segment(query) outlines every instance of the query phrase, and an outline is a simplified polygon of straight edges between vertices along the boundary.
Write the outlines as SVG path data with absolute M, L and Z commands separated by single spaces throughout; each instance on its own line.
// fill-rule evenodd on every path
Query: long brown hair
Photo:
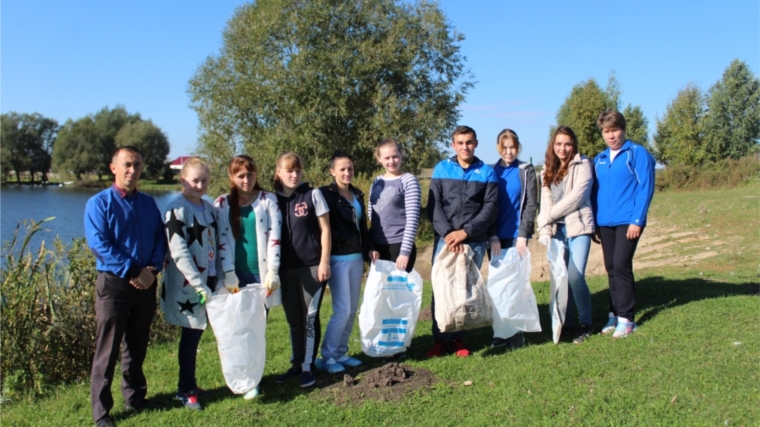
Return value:
M 252 172 L 257 174 L 253 188 L 260 191 L 263 191 L 258 178 L 258 170 L 255 162 L 250 156 L 244 155 L 238 155 L 233 158 L 229 164 L 227 169 L 230 181 L 230 193 L 229 197 L 230 213 L 230 225 L 235 239 L 240 239 L 240 221 L 239 191 L 232 179 L 233 177 L 242 171 Z
M 570 126 L 559 126 L 555 131 L 548 145 L 545 156 L 543 186 L 548 188 L 554 183 L 559 183 L 565 177 L 569 163 L 575 157 L 578 152 L 578 143 L 576 135 Z M 558 135 L 564 135 L 569 136 L 572 142 L 572 150 L 567 161 L 563 166 L 562 162 L 555 153 L 553 147 Z
M 284 168 L 292 170 L 304 170 L 304 165 L 303 161 L 300 156 L 293 152 L 284 152 L 277 158 L 276 165 L 273 182 L 273 186 L 276 191 L 283 192 L 283 186 L 281 181 L 277 174 L 277 169 Z

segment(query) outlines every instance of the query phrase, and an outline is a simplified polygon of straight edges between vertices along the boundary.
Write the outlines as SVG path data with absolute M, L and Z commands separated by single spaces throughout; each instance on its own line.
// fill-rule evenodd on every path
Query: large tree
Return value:
M 126 124 L 120 129 L 115 138 L 116 147 L 121 147 L 129 145 L 138 148 L 142 154 L 145 174 L 153 179 L 159 177 L 167 157 L 170 151 L 170 145 L 166 136 L 151 120 L 131 123 Z
M 82 180 L 83 175 L 97 170 L 101 165 L 102 152 L 96 145 L 98 138 L 95 123 L 90 115 L 74 121 L 69 118 L 59 132 L 58 138 L 53 151 L 53 169 L 58 173 L 72 173 L 77 179 Z
M 103 175 L 110 175 L 110 166 L 112 154 L 115 150 L 117 146 L 116 141 L 116 136 L 122 128 L 130 124 L 142 121 L 140 113 L 130 114 L 123 105 L 118 105 L 112 109 L 105 107 L 93 115 L 93 119 L 96 133 L 96 139 L 94 142 L 94 147 L 98 152 L 99 156 L 99 160 L 95 168 L 100 180 Z
M 51 165 L 51 157 L 59 126 L 54 119 L 47 118 L 37 113 L 29 114 L 22 114 L 11 112 L 1 116 L 2 124 L 1 136 L 3 147 L 3 160 L 4 168 L 11 167 L 15 170 L 17 178 L 20 182 L 20 173 L 29 171 L 33 183 L 35 173 L 39 171 L 42 175 L 42 181 L 47 181 L 47 174 Z M 7 170 L 3 172 L 7 175 Z
M 234 153 L 244 152 L 254 156 L 263 172 L 259 176 L 268 181 L 277 155 L 286 150 L 296 151 L 306 160 L 311 179 L 325 181 L 328 157 L 337 148 L 355 155 L 357 172 L 373 172 L 377 167 L 373 156 L 374 148 L 381 139 L 397 138 L 407 153 L 406 165 L 411 171 L 439 159 L 459 116 L 457 107 L 472 84 L 458 45 L 464 37 L 453 29 L 436 3 L 423 0 L 413 4 L 395 0 L 259 0 L 238 8 L 225 28 L 221 53 L 208 58 L 199 68 L 189 83 L 192 108 L 198 113 L 200 124 L 199 152 L 211 161 L 213 170 L 220 171 Z
M 683 89 L 679 91 L 677 95 L 668 105 L 664 117 L 656 120 L 657 131 L 654 140 L 654 155 L 657 161 L 665 165 L 680 165 L 693 166 L 702 163 L 706 156 L 704 141 L 704 133 L 703 120 L 705 112 L 704 102 L 704 96 L 699 88 L 693 84 L 689 84 Z
M 760 134 L 760 80 L 751 71 L 745 62 L 735 59 L 723 73 L 722 79 L 710 89 L 707 104 L 707 113 L 705 117 L 705 135 L 706 147 L 710 160 L 717 160 L 725 158 L 737 159 L 757 151 Z

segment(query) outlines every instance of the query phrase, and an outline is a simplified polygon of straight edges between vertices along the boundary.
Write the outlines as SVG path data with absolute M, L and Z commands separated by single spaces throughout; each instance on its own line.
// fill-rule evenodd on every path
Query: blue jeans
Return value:
M 361 292 L 361 282 L 364 266 L 364 260 L 360 257 L 353 260 L 330 260 L 331 276 L 328 282 L 332 298 L 333 313 L 326 328 L 322 342 L 321 352 L 325 363 L 330 357 L 338 359 L 347 354 L 349 348 L 348 343 L 351 332 L 353 328 Z
M 432 332 L 435 342 L 442 341 L 447 342 L 452 339 L 457 340 L 463 339 L 465 335 L 465 331 L 461 331 L 450 333 L 442 333 L 439 328 L 435 316 L 435 296 L 434 293 L 431 303 L 431 309 L 433 316 Z M 486 250 L 486 242 L 473 242 L 471 243 L 466 243 L 474 252 L 473 260 L 480 269 Z M 434 246 L 433 263 L 445 245 L 444 238 L 436 237 Z
M 592 321 L 591 300 L 590 292 L 585 277 L 585 270 L 589 254 L 591 242 L 591 235 L 587 234 L 573 237 L 566 237 L 566 226 L 563 224 L 557 224 L 557 232 L 552 238 L 562 241 L 565 245 L 565 252 L 564 257 L 568 272 L 569 295 L 566 312 L 566 319 L 565 326 L 569 327 L 574 325 L 574 319 L 573 312 L 577 308 L 579 322 L 590 326 Z

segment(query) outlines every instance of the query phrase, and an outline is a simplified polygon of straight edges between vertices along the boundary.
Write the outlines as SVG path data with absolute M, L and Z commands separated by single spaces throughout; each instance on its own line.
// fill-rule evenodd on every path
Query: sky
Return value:
M 541 164 L 557 111 L 575 85 L 593 77 L 603 88 L 614 71 L 622 91 L 621 102 L 640 106 L 649 121 L 650 138 L 655 129 L 657 117 L 663 117 L 669 102 L 690 82 L 707 91 L 718 80 L 733 59 L 745 61 L 756 76 L 760 70 L 760 2 L 755 0 L 703 1 L 596 1 L 568 2 L 539 0 L 527 2 L 496 0 L 440 0 L 440 5 L 454 28 L 466 36 L 460 47 L 475 84 L 460 107 L 461 123 L 473 127 L 478 134 L 477 156 L 490 163 L 498 159 L 495 143 L 498 132 L 507 127 L 517 131 L 524 148 L 519 158 Z M 193 153 L 198 135 L 198 121 L 187 93 L 188 82 L 204 59 L 220 51 L 224 26 L 244 0 L 185 1 L 95 1 L 3 0 L 0 6 L 0 112 L 38 113 L 62 123 L 120 104 L 157 124 L 167 135 L 172 146 L 170 158 Z

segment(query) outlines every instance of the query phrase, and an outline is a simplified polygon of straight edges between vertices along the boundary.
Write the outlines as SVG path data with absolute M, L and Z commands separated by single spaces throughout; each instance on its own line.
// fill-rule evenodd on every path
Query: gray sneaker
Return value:
M 590 335 L 592 331 L 591 325 L 583 324 L 583 322 L 577 330 L 578 335 L 577 336 L 573 341 L 574 344 L 582 344 Z

